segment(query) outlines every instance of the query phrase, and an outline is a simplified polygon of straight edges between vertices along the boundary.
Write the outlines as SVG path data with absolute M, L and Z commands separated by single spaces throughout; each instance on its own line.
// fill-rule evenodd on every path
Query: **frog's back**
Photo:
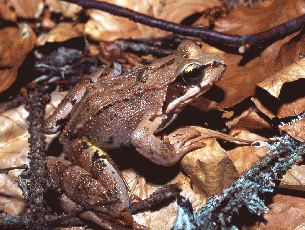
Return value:
M 165 99 L 165 91 L 160 89 L 147 89 L 142 93 L 135 89 L 138 85 L 136 79 L 129 78 L 129 84 L 124 86 L 119 83 L 123 81 L 114 81 L 110 83 L 104 82 L 100 85 L 94 84 L 88 88 L 84 97 L 78 104 L 72 112 L 68 123 L 65 127 L 61 137 L 61 141 L 64 145 L 72 139 L 79 137 L 85 136 L 94 144 L 105 150 L 114 149 L 124 146 L 131 146 L 130 138 L 131 134 L 144 117 L 154 112 L 162 109 L 162 103 L 159 102 Z

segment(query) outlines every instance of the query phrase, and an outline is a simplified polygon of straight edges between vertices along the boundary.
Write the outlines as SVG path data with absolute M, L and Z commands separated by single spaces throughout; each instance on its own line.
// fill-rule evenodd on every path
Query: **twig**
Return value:
M 270 146 L 272 149 L 269 154 L 263 157 L 250 169 L 246 171 L 229 187 L 223 190 L 222 194 L 210 198 L 204 206 L 193 215 L 193 211 L 183 207 L 189 207 L 189 202 L 183 198 L 179 200 L 180 215 L 178 211 L 178 219 L 173 229 L 185 229 L 189 230 L 194 229 L 237 229 L 241 225 L 235 217 L 239 215 L 242 208 L 246 208 L 247 211 L 256 215 L 260 215 L 261 211 L 269 211 L 264 202 L 264 197 L 274 191 L 277 183 L 288 169 L 305 154 L 305 143 L 302 143 L 294 139 L 288 135 L 279 138 L 269 139 L 268 143 L 257 142 L 262 146 Z M 190 223 L 188 228 L 180 228 L 185 222 Z
M 0 174 L 7 174 L 10 172 L 8 171 L 19 169 L 28 169 L 28 167 L 25 163 L 24 165 L 20 166 L 6 168 L 4 169 L 0 169 Z
M 171 184 L 159 189 L 153 193 L 146 199 L 136 203 L 133 203 L 130 209 L 130 211 L 134 214 L 145 209 L 147 209 L 165 200 L 166 199 L 173 197 L 177 197 L 181 190 L 178 186 L 178 184 Z
M 46 213 L 45 214 L 44 201 L 43 196 L 45 192 L 46 169 L 45 150 L 45 137 L 42 131 L 45 108 L 45 101 L 43 97 L 43 88 L 37 85 L 34 90 L 28 93 L 28 102 L 26 108 L 30 114 L 27 119 L 30 123 L 29 132 L 31 136 L 28 141 L 30 144 L 30 150 L 29 155 L 30 163 L 30 167 L 28 171 L 28 174 L 30 178 L 30 183 L 28 187 L 28 201 L 30 205 L 30 209 L 29 216 L 30 219 L 29 226 L 32 229 L 45 229 L 46 222 L 44 217 Z
M 43 200 L 46 176 L 45 158 L 44 154 L 45 146 L 45 137 L 42 132 L 42 128 L 46 101 L 43 97 L 43 91 L 41 86 L 33 87 L 33 91 L 28 92 L 28 101 L 26 107 L 30 114 L 27 119 L 30 123 L 29 130 L 28 130 L 31 136 L 28 141 L 30 144 L 30 150 L 29 154 L 30 162 L 30 169 L 26 166 L 13 167 L 1 170 L 6 174 L 9 170 L 18 169 L 26 169 L 25 174 L 30 178 L 30 183 L 28 183 L 24 180 L 18 180 L 18 186 L 22 189 L 24 198 L 30 205 L 30 212 L 27 214 L 22 214 L 18 216 L 8 216 L 0 218 L 0 226 L 5 226 L 24 227 L 32 229 L 47 229 L 45 218 L 44 199 Z
M 100 1 L 88 0 L 62 0 L 80 5 L 84 8 L 89 8 L 98 9 L 120 17 L 125 17 L 132 21 L 140 23 L 151 27 L 155 27 L 160 29 L 187 36 L 199 37 L 207 43 L 214 45 L 217 43 L 222 45 L 233 46 L 238 48 L 239 53 L 243 54 L 247 51 L 252 50 L 262 49 L 280 39 L 301 29 L 305 20 L 305 14 L 300 16 L 297 18 L 281 24 L 268 30 L 258 33 L 247 35 L 233 35 L 202 28 L 182 25 L 156 18 L 122 7 L 113 4 Z

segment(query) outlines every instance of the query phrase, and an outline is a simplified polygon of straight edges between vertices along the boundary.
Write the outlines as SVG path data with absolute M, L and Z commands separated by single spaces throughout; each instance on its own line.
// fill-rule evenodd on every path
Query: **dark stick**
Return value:
M 24 165 L 13 167 L 6 168 L 4 169 L 0 169 L 0 174 L 8 174 L 11 170 L 22 169 L 28 169 L 28 167 L 25 163 Z
M 29 111 L 29 115 L 27 119 L 30 123 L 28 131 L 30 135 L 28 141 L 30 145 L 29 160 L 30 158 L 30 167 L 28 171 L 30 178 L 31 182 L 28 187 L 28 201 L 30 205 L 30 211 L 29 216 L 30 222 L 28 227 L 32 229 L 46 229 L 46 222 L 44 216 L 46 214 L 43 195 L 44 195 L 46 186 L 45 185 L 46 177 L 47 173 L 46 170 L 45 147 L 45 137 L 42 130 L 43 126 L 44 117 L 46 101 L 43 96 L 43 87 L 37 85 L 33 90 L 28 92 L 28 101 L 26 106 L 27 111 Z
M 304 23 L 305 15 L 302 15 L 297 18 L 281 24 L 275 27 L 263 32 L 243 36 L 239 35 L 233 35 L 202 28 L 186 26 L 156 18 L 122 7 L 112 4 L 104 2 L 97 2 L 93 0 L 62 0 L 77 4 L 85 8 L 98 9 L 120 17 L 125 17 L 132 21 L 140 23 L 151 27 L 155 27 L 160 29 L 187 36 L 201 37 L 206 43 L 218 43 L 230 46 L 239 47 L 239 52 L 242 53 L 250 49 L 261 48 L 265 47 L 280 39 L 301 29 Z
M 178 185 L 179 184 L 171 184 L 159 189 L 153 193 L 146 199 L 136 203 L 133 203 L 131 206 L 130 211 L 134 214 L 140 211 L 142 211 L 151 207 L 165 200 L 173 197 L 177 197 L 181 190 Z

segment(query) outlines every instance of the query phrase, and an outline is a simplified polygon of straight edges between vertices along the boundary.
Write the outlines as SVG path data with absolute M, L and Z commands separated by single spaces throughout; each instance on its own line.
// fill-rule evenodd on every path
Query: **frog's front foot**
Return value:
M 198 141 L 198 138 L 200 138 L 201 134 L 200 132 L 194 129 L 185 128 L 181 128 L 171 134 L 160 139 L 154 135 L 155 131 L 158 130 L 159 125 L 168 117 L 164 116 L 158 116 L 154 118 L 150 117 L 145 118 L 139 125 L 132 135 L 131 140 L 133 145 L 137 150 L 141 154 L 156 164 L 160 165 L 169 166 L 173 165 L 179 161 L 184 155 L 193 150 L 200 148 L 205 147 L 204 143 Z

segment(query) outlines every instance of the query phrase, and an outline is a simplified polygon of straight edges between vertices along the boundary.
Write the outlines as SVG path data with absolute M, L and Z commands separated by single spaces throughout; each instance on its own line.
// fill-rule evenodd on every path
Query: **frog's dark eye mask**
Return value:
M 175 113 L 187 104 L 208 90 L 213 84 L 213 83 L 219 79 L 225 69 L 225 65 L 215 62 L 204 64 L 197 62 L 192 61 L 185 65 L 178 72 L 176 80 L 169 86 L 167 98 L 164 108 L 164 113 Z

